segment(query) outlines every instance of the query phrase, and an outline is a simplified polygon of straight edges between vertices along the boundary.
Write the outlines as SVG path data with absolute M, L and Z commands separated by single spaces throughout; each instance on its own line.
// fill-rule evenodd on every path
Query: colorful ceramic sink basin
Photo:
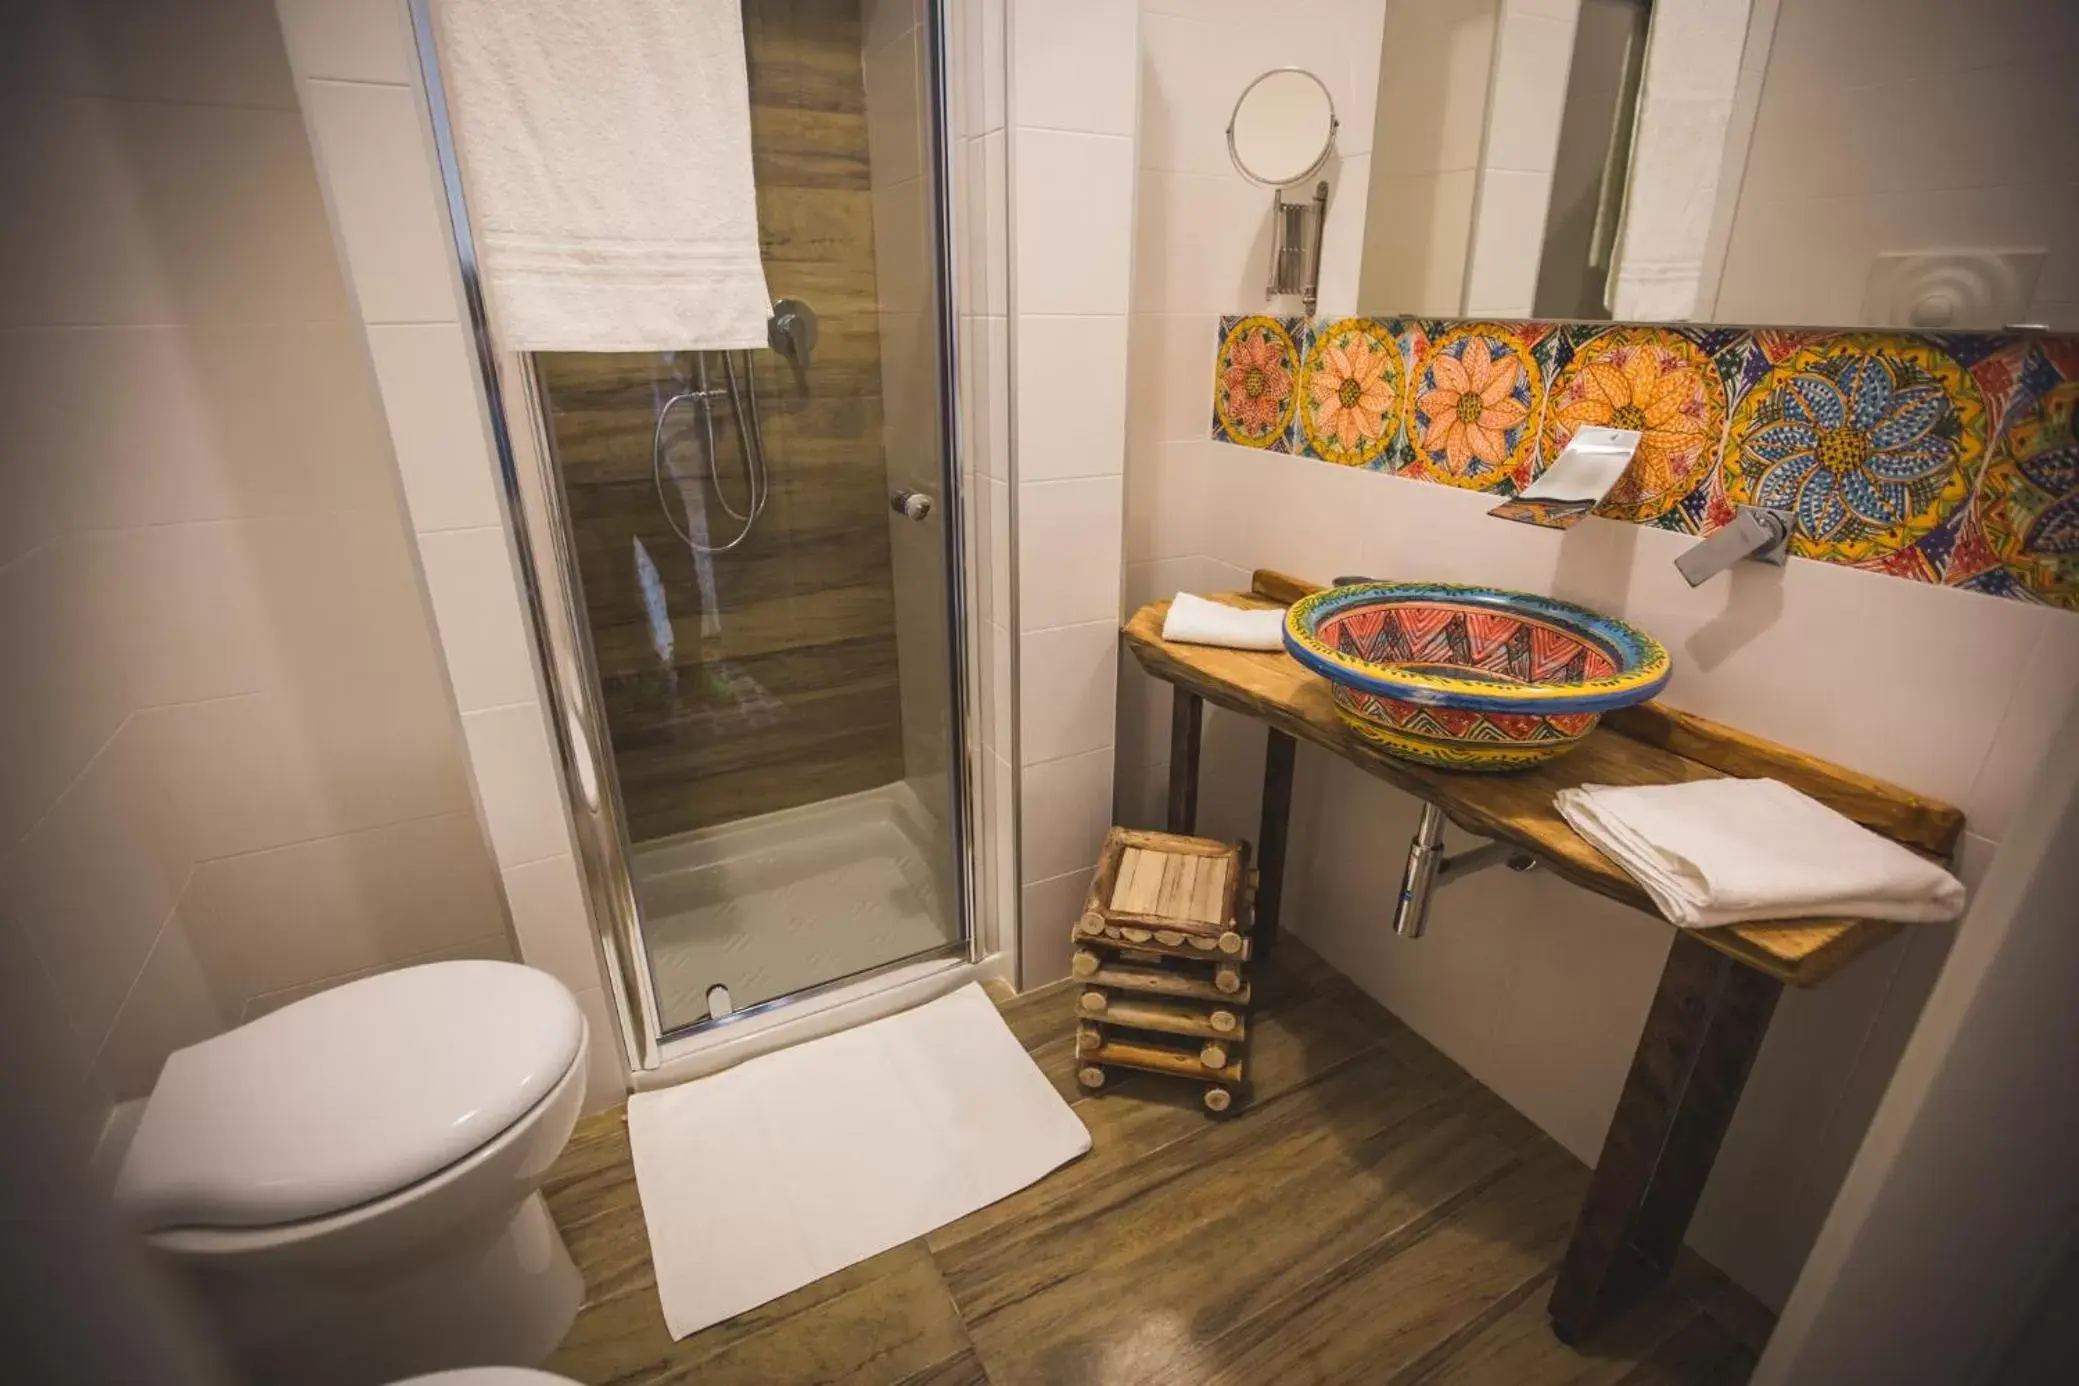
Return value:
M 1649 699 L 1667 683 L 1672 661 L 1660 643 L 1635 627 L 1574 604 L 1528 593 L 1448 583 L 1369 582 L 1327 589 L 1293 604 L 1286 617 L 1285 646 L 1295 659 L 1331 680 L 1335 704 L 1348 724 L 1367 739 L 1404 758 L 1450 769 L 1485 771 L 1517 769 L 1554 758 L 1579 744 L 1605 712 Z

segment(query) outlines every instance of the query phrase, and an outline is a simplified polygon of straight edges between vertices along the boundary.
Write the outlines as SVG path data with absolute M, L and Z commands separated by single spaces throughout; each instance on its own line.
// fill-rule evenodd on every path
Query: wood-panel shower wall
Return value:
M 752 353 L 770 476 L 769 505 L 748 539 L 734 551 L 698 560 L 668 527 L 651 473 L 651 441 L 657 405 L 690 380 L 690 356 L 545 354 L 540 363 L 631 840 L 642 841 L 879 786 L 904 774 L 883 444 L 873 225 L 858 0 L 743 0 L 761 247 L 771 293 L 806 300 L 821 318 L 821 336 L 804 383 L 770 350 Z M 673 411 L 672 468 L 682 487 L 705 500 L 712 542 L 737 531 L 704 479 L 696 409 L 683 404 Z M 720 483 L 732 506 L 744 509 L 744 483 L 736 430 L 718 413 Z M 656 575 L 652 599 L 645 601 L 644 556 Z M 669 622 L 653 621 L 650 607 L 660 599 Z

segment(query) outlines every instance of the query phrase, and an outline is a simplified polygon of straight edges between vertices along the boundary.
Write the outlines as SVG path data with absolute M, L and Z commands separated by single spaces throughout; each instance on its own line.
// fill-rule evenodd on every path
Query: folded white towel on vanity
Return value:
M 1965 889 L 1948 871 L 1774 779 L 1714 779 L 1680 784 L 1622 787 L 1587 785 L 1557 793 L 1554 804 L 1572 828 L 1633 875 L 1671 922 L 1684 927 L 1707 927 L 1751 920 L 1832 916 L 1923 922 L 1951 920 L 1963 911 Z
M 1163 640 L 1255 650 L 1282 650 L 1285 609 L 1243 609 L 1231 607 L 1180 591 L 1173 599 L 1162 630 Z
M 618 351 L 765 347 L 770 301 L 759 253 L 741 0 L 435 0 L 440 54 L 485 291 L 500 346 L 510 349 Z

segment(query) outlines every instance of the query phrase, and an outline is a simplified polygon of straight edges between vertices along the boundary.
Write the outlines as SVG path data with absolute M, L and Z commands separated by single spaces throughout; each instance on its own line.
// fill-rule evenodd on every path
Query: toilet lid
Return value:
M 117 1198 L 142 1228 L 269 1226 L 333 1214 L 404 1189 L 488 1145 L 540 1101 L 565 1075 L 581 1051 L 585 1022 L 569 989 L 543 971 L 504 962 L 454 961 L 406 968 L 338 986 L 170 1056 L 147 1104 L 117 1181 Z

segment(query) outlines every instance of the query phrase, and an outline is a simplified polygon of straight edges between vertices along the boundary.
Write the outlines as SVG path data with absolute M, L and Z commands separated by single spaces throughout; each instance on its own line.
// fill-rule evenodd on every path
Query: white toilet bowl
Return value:
M 170 1057 L 142 1114 L 118 1175 L 115 1197 L 151 1249 L 191 1284 L 223 1335 L 244 1380 L 359 1385 L 476 1364 L 530 1365 L 544 1359 L 566 1333 L 582 1298 L 582 1282 L 537 1190 L 567 1142 L 583 1099 L 586 1039 L 583 1017 L 569 991 L 548 974 L 514 964 L 468 960 L 391 971 L 316 995 Z

